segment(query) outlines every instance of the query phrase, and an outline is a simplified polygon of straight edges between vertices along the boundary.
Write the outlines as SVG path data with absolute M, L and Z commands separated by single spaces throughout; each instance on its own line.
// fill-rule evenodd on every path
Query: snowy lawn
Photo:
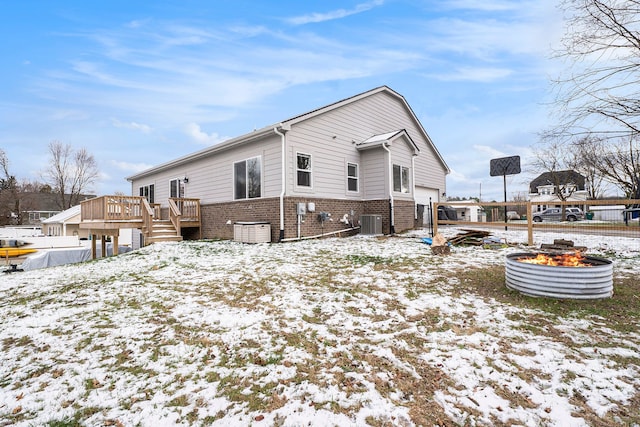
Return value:
M 574 301 L 528 298 L 504 288 L 504 260 L 507 253 L 526 250 L 520 244 L 499 250 L 455 246 L 449 256 L 436 256 L 418 237 L 427 233 L 417 231 L 398 237 L 381 238 L 357 236 L 280 244 L 245 245 L 226 241 L 159 244 L 116 257 L 79 264 L 0 276 L 0 425 L 29 426 L 158 426 L 169 425 L 360 426 L 465 425 L 586 426 L 640 425 L 640 243 L 638 239 L 536 234 L 536 245 L 552 242 L 554 238 L 569 238 L 589 248 L 589 253 L 614 260 L 614 298 L 597 301 Z M 526 240 L 519 231 L 492 231 L 512 244 Z M 444 236 L 454 236 L 458 230 L 447 229 Z

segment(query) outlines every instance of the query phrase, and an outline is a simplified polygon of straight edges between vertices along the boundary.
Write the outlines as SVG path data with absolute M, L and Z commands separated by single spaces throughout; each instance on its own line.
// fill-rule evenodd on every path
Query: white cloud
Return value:
M 447 177 L 448 180 L 453 180 L 451 181 L 466 183 L 468 180 L 466 176 L 462 173 L 458 172 L 457 170 L 451 169 L 450 173 Z
M 287 19 L 288 22 L 294 25 L 302 25 L 310 23 L 316 23 L 343 18 L 352 15 L 367 11 L 383 4 L 385 0 L 374 0 L 367 3 L 360 3 L 350 10 L 344 9 L 339 9 L 324 13 L 313 13 Z
M 150 133 L 153 129 L 149 126 L 144 124 L 140 124 L 135 122 L 130 122 L 128 123 L 122 122 L 117 119 L 113 118 L 112 123 L 114 127 L 121 128 L 130 129 L 142 132 L 143 133 Z
M 215 133 L 208 134 L 202 130 L 200 126 L 196 123 L 190 123 L 185 126 L 185 133 L 198 143 L 205 145 L 213 145 L 223 141 L 230 138 L 228 137 L 222 137 L 218 134 L 214 132 Z
M 151 168 L 153 165 L 142 163 L 133 163 L 113 160 L 110 162 L 116 167 L 124 171 L 133 173 L 137 173 Z
M 126 27 L 133 29 L 135 29 L 139 28 L 143 26 L 148 22 L 149 22 L 149 19 L 144 19 L 146 20 L 133 20 L 126 24 Z
M 482 145 L 473 145 L 473 148 L 477 151 L 481 153 L 487 154 L 494 158 L 504 157 L 505 155 L 504 153 L 498 150 L 497 150 L 490 146 Z
M 503 11 L 514 10 L 523 5 L 517 3 L 512 0 L 451 0 L 446 3 L 445 7 L 456 9 L 478 10 L 485 11 Z
M 504 68 L 485 68 L 479 67 L 477 68 L 467 67 L 465 68 L 459 68 L 449 74 L 442 74 L 434 76 L 436 78 L 443 81 L 468 81 L 483 82 L 487 83 L 506 78 L 513 74 L 512 70 Z

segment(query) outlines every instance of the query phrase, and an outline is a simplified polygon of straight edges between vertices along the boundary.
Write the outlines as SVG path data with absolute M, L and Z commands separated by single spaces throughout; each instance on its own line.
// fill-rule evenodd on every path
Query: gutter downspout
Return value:
M 279 214 L 280 218 L 279 231 L 279 242 L 282 242 L 284 238 L 284 197 L 286 193 L 286 133 L 291 127 L 286 128 L 282 123 L 278 126 L 274 127 L 274 132 L 281 137 L 281 152 L 282 166 L 281 179 L 282 187 L 281 192 L 279 196 Z M 279 128 L 283 131 L 281 132 L 277 129 Z
M 387 152 L 388 158 L 388 165 L 389 177 L 388 182 L 389 188 L 390 210 L 390 234 L 395 234 L 395 220 L 394 209 L 393 186 L 393 171 L 391 159 L 391 153 L 388 147 L 386 142 L 382 144 L 383 149 Z
M 415 191 L 416 187 L 415 182 L 415 158 L 419 155 L 415 152 L 412 156 L 411 162 L 412 174 L 412 191 L 414 202 L 414 221 L 418 219 L 418 209 L 416 201 L 416 195 Z

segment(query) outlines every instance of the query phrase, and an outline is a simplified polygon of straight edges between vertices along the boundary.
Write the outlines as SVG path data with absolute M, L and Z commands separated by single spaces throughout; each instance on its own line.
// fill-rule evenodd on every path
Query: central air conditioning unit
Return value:
M 373 214 L 371 215 L 360 215 L 361 234 L 372 235 L 382 235 L 382 216 L 378 214 Z

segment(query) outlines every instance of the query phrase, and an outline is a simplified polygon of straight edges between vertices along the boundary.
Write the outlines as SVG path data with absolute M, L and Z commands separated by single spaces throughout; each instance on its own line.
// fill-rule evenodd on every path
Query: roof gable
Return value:
M 400 101 L 411 118 L 416 124 L 420 132 L 440 163 L 444 166 L 446 173 L 451 172 L 446 163 L 408 104 L 403 96 L 386 86 L 381 86 L 370 90 L 336 102 L 279 122 L 240 136 L 168 162 L 159 165 L 134 175 L 127 177 L 127 180 L 132 181 L 149 175 L 158 172 L 199 159 L 230 148 L 250 142 L 274 133 L 277 131 L 286 131 L 290 130 L 292 125 L 309 119 L 382 92 L 386 93 L 394 97 Z M 418 146 L 412 141 L 413 145 Z
M 418 146 L 404 129 L 400 130 L 389 132 L 372 136 L 366 140 L 356 144 L 357 149 L 360 151 L 375 147 L 381 147 L 382 145 L 391 146 L 395 140 L 401 139 L 407 143 L 416 153 L 420 151 Z
M 42 223 L 48 224 L 59 223 L 63 223 L 67 221 L 75 216 L 80 215 L 81 211 L 81 205 L 76 205 L 66 210 L 52 216 L 42 221 Z
M 579 173 L 573 170 L 565 170 L 563 171 L 557 171 L 545 172 L 540 175 L 530 182 L 530 193 L 537 193 L 537 189 L 539 186 L 550 185 L 565 185 L 570 183 L 575 184 L 578 190 L 585 190 L 585 177 Z
M 370 90 L 339 101 L 283 121 L 282 123 L 290 126 L 300 122 L 336 109 L 348 104 L 354 103 L 366 98 L 383 92 L 399 100 L 411 118 L 416 124 L 420 132 L 440 163 L 444 166 L 447 174 L 451 171 L 433 142 L 404 97 L 387 86 L 381 86 Z

